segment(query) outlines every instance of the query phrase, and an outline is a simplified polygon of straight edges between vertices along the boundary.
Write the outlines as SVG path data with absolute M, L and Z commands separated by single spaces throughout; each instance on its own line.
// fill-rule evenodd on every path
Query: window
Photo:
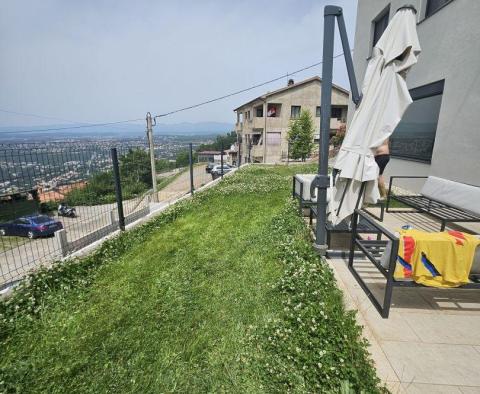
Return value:
M 321 106 L 317 106 L 316 109 L 316 117 L 320 117 L 321 115 Z
M 435 139 L 443 92 L 444 80 L 410 90 L 413 102 L 408 108 L 394 132 L 390 140 L 391 146 L 390 150 L 392 156 L 397 157 L 427 162 L 431 161 Z
M 252 144 L 254 145 L 258 145 L 260 144 L 261 146 L 261 134 L 253 134 L 252 137 Z
M 332 105 L 331 110 L 331 118 L 335 118 L 340 120 L 342 117 L 342 108 L 340 107 L 333 107 Z
M 454 0 L 427 0 L 425 15 L 425 19 L 426 18 L 430 16 L 449 3 Z
M 267 109 L 267 117 L 279 117 L 280 115 L 280 110 L 281 104 L 268 104 Z
M 373 21 L 373 36 L 372 47 L 374 47 L 380 38 L 387 27 L 387 25 L 388 27 L 390 6 L 389 6 L 381 12 Z
M 263 117 L 263 105 L 261 106 L 257 106 L 255 109 L 255 116 L 258 117 Z
M 302 106 L 291 106 L 291 118 L 295 119 L 300 117 L 301 107 Z

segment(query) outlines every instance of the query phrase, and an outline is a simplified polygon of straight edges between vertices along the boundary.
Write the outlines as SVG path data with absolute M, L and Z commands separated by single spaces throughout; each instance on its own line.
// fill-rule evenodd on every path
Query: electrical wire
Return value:
M 24 116 L 33 117 L 51 120 L 61 121 L 71 123 L 80 124 L 83 122 L 79 122 L 66 119 L 53 117 L 35 114 L 31 113 L 19 112 L 9 110 L 1 109 L 0 107 L 0 112 Z
M 252 86 L 212 99 L 196 104 L 174 110 L 153 117 L 156 118 L 165 117 L 176 113 L 181 112 L 199 107 L 208 104 L 228 98 L 272 83 L 282 79 L 299 73 L 315 67 L 320 65 L 324 62 L 322 61 L 310 65 L 302 68 L 293 72 L 289 72 L 281 76 L 275 78 Z M 333 55 L 333 59 L 337 58 L 343 55 L 343 52 L 334 56 Z
M 0 134 L 24 133 L 33 133 L 51 131 L 65 130 L 85 128 L 94 127 L 99 127 L 111 125 L 115 125 L 134 122 L 142 121 L 146 120 L 143 118 L 137 118 L 139 119 L 134 119 L 117 121 L 113 122 L 97 123 L 92 123 L 74 126 L 60 127 L 52 128 L 38 129 L 7 131 L 1 131 Z
M 231 97 L 239 94 L 244 93 L 280 80 L 318 66 L 324 62 L 320 61 L 292 72 L 289 72 L 273 79 L 259 83 L 243 89 L 236 91 L 208 100 L 192 105 L 167 112 L 153 117 L 155 119 L 168 116 L 177 113 L 192 109 Z M 136 119 L 133 119 L 101 123 L 90 123 L 74 126 L 38 129 L 7 131 L 0 132 L 0 134 L 25 133 L 32 133 L 64 130 L 97 127 L 142 121 L 145 119 L 143 118 Z M 47 119 L 65 121 L 73 123 L 82 123 L 59 118 L 50 117 L 41 115 L 18 112 L 0 109 L 0 112 L 29 116 Z M 343 52 L 332 57 L 335 59 L 343 55 Z

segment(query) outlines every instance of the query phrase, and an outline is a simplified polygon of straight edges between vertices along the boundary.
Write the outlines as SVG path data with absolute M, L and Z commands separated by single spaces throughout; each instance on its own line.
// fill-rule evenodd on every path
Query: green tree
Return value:
M 133 183 L 143 183 L 152 188 L 152 183 L 151 166 L 149 153 L 145 150 L 137 148 L 138 149 L 130 149 L 126 154 L 121 156 L 119 160 L 120 162 L 120 174 L 123 179 L 129 179 Z
M 236 142 L 237 140 L 237 135 L 235 131 L 232 131 L 224 135 L 218 135 L 213 143 L 209 144 L 202 144 L 195 150 L 198 152 L 202 151 L 211 150 L 219 151 L 221 150 L 222 142 L 224 150 L 228 150 L 232 144 Z
M 176 160 L 176 166 L 177 168 L 189 166 L 189 150 L 182 150 L 177 153 Z M 196 152 L 195 151 L 193 154 L 193 160 L 195 163 L 197 156 Z
M 310 112 L 307 110 L 302 110 L 299 118 L 291 121 L 289 126 L 288 135 L 290 157 L 294 159 L 300 159 L 303 161 L 311 154 L 314 144 L 313 138 L 314 134 L 314 127 L 312 118 Z

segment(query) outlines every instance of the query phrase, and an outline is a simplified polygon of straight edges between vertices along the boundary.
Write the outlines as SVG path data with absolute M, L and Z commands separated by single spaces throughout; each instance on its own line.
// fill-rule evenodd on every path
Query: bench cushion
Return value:
M 464 210 L 480 216 L 480 187 L 465 184 L 433 176 L 429 176 L 426 181 L 421 191 L 422 195 L 450 206 Z
M 295 193 L 300 196 L 300 184 L 303 183 L 303 193 L 302 200 L 305 202 L 310 202 L 317 203 L 317 189 L 315 189 L 314 196 L 312 199 L 310 193 L 311 184 L 317 174 L 296 174 L 295 177 L 298 181 L 295 184 Z M 333 186 L 333 180 L 330 174 L 330 186 L 327 190 L 327 204 L 330 200 Z
M 303 184 L 303 196 L 302 196 L 304 201 L 309 201 L 311 200 L 310 195 L 310 189 L 311 183 L 315 177 L 317 175 L 315 174 L 296 174 L 295 177 L 297 180 L 297 182 L 295 182 L 295 193 L 300 196 L 300 184 Z

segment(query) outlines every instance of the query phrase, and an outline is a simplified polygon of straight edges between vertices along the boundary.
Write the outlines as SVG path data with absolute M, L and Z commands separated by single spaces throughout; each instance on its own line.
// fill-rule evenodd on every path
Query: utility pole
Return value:
M 153 131 L 152 118 L 150 112 L 147 112 L 146 118 L 147 128 L 147 134 L 149 145 L 150 158 L 151 166 L 152 184 L 153 192 L 153 202 L 158 202 L 157 185 L 156 169 L 155 162 L 155 157 L 153 137 Z

